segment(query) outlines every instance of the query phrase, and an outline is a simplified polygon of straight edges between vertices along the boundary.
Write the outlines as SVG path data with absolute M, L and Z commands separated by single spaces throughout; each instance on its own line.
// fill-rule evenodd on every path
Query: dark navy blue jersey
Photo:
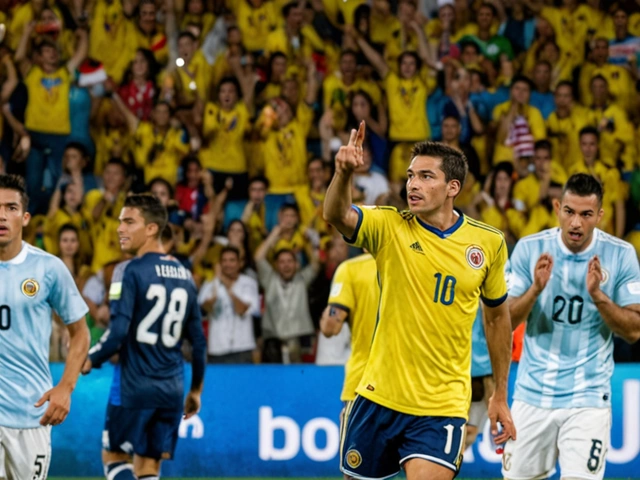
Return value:
M 181 348 L 183 338 L 189 339 L 193 349 L 193 385 L 197 386 L 202 382 L 205 367 L 206 345 L 197 298 L 197 291 L 190 273 L 173 257 L 158 253 L 147 253 L 141 257 L 119 264 L 114 271 L 109 294 L 110 298 L 111 320 L 109 328 L 99 343 L 90 350 L 90 358 L 94 367 L 98 367 L 118 352 L 120 364 L 116 367 L 110 400 L 110 404 L 133 408 L 171 408 L 181 406 L 184 394 L 184 363 Z

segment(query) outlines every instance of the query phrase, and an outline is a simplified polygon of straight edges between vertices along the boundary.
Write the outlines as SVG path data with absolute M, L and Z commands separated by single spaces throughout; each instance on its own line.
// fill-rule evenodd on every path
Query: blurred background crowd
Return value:
M 639 77 L 640 67 L 640 0 L 556 0 L 160 0 L 0 0 L 0 172 L 23 174 L 28 185 L 32 218 L 25 239 L 64 260 L 90 306 L 90 322 L 94 343 L 109 323 L 108 291 L 113 267 L 122 259 L 116 230 L 121 207 L 128 192 L 153 191 L 170 210 L 170 225 L 162 235 L 166 248 L 192 271 L 200 292 L 211 363 L 339 363 L 348 348 L 348 336 L 328 341 L 315 333 L 329 294 L 331 279 L 339 263 L 356 254 L 322 219 L 322 203 L 332 172 L 333 155 L 360 121 L 366 120 L 365 164 L 353 179 L 354 202 L 404 207 L 404 184 L 412 143 L 432 138 L 464 151 L 471 170 L 457 204 L 458 209 L 503 231 L 511 248 L 523 236 L 557 225 L 552 206 L 568 176 L 581 171 L 598 176 L 605 190 L 601 229 L 631 242 L 640 253 Z M 53 329 L 51 360 L 62 360 L 66 353 L 63 329 Z M 640 361 L 640 347 L 616 345 L 617 361 Z

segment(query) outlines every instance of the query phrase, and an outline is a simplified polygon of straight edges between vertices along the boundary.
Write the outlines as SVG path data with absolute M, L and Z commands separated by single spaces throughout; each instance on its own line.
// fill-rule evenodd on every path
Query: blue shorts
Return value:
M 178 431 L 183 413 L 182 409 L 163 409 L 159 408 L 147 409 L 134 409 L 108 404 L 103 435 L 103 449 L 110 452 L 116 452 L 162 460 L 167 460 L 173 457 L 178 437 Z
M 461 464 L 464 449 L 466 421 L 462 418 L 408 415 L 381 406 L 359 395 L 353 402 L 348 405 L 344 415 L 340 452 L 342 472 L 357 479 L 383 479 L 395 476 L 406 461 L 413 458 L 421 458 L 448 468 L 457 474 Z

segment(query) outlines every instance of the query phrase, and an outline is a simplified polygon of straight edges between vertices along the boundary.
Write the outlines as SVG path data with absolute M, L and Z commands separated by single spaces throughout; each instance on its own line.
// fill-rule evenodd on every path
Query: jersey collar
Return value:
M 0 265 L 18 265 L 23 263 L 26 259 L 28 252 L 28 247 L 25 241 L 22 241 L 22 247 L 20 252 L 16 256 L 11 259 L 7 261 L 0 261 Z
M 419 219 L 417 216 L 415 217 L 417 221 L 422 227 L 441 238 L 444 239 L 448 238 L 450 236 L 462 226 L 464 219 L 464 214 L 460 211 L 454 207 L 454 213 L 458 215 L 457 221 L 450 227 L 448 229 L 443 231 L 437 228 L 427 224 Z
M 591 242 L 585 250 L 581 252 L 577 253 L 570 251 L 564 243 L 562 239 L 562 230 L 558 227 L 557 237 L 557 242 L 561 250 L 565 255 L 570 256 L 580 256 L 588 254 L 592 250 L 594 249 L 598 239 L 599 233 L 599 229 L 597 228 L 594 229 Z

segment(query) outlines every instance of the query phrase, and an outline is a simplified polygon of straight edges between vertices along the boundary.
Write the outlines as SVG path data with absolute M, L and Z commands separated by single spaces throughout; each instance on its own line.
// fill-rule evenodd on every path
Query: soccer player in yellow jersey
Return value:
M 438 143 L 422 142 L 414 145 L 407 181 L 409 211 L 400 212 L 390 207 L 352 207 L 351 186 L 353 171 L 363 164 L 363 145 L 365 126 L 363 121 L 358 131 L 352 131 L 349 145 L 341 147 L 336 157 L 336 171 L 326 196 L 324 217 L 353 244 L 367 249 L 376 260 L 381 292 L 377 322 L 369 358 L 353 404 L 345 414 L 345 433 L 341 447 L 341 470 L 352 479 L 389 478 L 404 468 L 408 480 L 449 480 L 454 478 L 460 466 L 464 444 L 464 431 L 470 399 L 471 332 L 480 297 L 486 306 L 486 334 L 496 386 L 488 408 L 492 432 L 498 444 L 516 436 L 507 401 L 507 383 L 511 352 L 511 330 L 504 270 L 507 259 L 507 248 L 502 233 L 482 223 L 470 219 L 454 209 L 453 202 L 462 187 L 467 170 L 466 158 L 460 152 Z M 505 429 L 499 433 L 497 422 Z

